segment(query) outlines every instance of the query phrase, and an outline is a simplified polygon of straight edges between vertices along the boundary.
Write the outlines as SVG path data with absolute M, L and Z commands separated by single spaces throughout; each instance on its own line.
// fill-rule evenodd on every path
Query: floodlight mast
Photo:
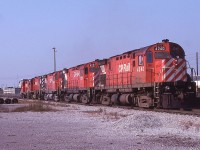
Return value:
M 54 72 L 56 72 L 56 48 L 54 47 L 52 48 L 54 52 Z

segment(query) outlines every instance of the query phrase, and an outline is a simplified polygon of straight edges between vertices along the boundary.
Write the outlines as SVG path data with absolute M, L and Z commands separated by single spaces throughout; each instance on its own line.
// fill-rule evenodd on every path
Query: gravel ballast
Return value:
M 128 149 L 155 149 L 159 150 L 174 149 L 200 149 L 200 117 L 194 116 L 172 114 L 135 110 L 131 110 L 119 108 L 90 106 L 72 104 L 68 104 L 63 106 L 55 106 L 58 111 L 44 112 L 11 112 L 7 113 L 3 112 L 0 113 L 0 150 L 64 150 L 73 149 L 77 150 L 86 149 Z

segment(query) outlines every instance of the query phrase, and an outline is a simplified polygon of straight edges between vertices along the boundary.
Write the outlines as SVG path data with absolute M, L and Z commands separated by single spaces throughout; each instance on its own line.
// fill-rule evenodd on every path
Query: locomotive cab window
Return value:
M 139 66 L 143 66 L 144 64 L 143 56 L 141 55 L 139 56 L 138 57 L 138 64 Z
M 151 51 L 148 51 L 147 54 L 147 63 L 152 63 L 153 61 L 153 55 Z
M 164 59 L 171 58 L 170 54 L 167 52 L 155 52 L 155 59 Z
M 184 59 L 185 55 L 183 50 L 177 47 L 173 47 L 171 50 L 170 55 L 174 58 L 179 58 L 177 57 Z

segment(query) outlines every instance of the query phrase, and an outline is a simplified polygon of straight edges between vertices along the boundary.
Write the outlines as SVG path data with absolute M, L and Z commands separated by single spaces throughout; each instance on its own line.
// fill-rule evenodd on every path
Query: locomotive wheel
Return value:
M 46 93 L 44 96 L 44 100 L 47 101 L 48 101 L 48 95 Z
M 31 97 L 34 99 L 36 99 L 36 95 L 35 94 Z
M 59 100 L 59 96 L 58 95 L 54 95 L 53 98 L 54 101 L 58 102 Z
M 97 94 L 95 99 L 94 102 L 100 104 L 101 102 L 101 95 L 99 94 Z
M 79 94 L 74 94 L 73 96 L 73 100 L 76 102 L 80 102 L 81 95 Z
M 65 101 L 65 96 L 66 95 L 62 94 L 60 96 L 60 101 Z
M 5 98 L 5 103 L 7 104 L 11 104 L 11 99 L 7 98 L 6 100 Z
M 81 102 L 85 104 L 87 104 L 89 101 L 89 97 L 88 99 L 87 95 L 82 95 L 81 98 Z
M 18 103 L 18 99 L 17 98 L 13 98 L 12 101 L 12 103 Z
M 152 105 L 152 101 L 151 103 L 152 100 L 147 96 L 139 96 L 138 99 L 138 106 L 144 108 L 150 108 Z
M 106 106 L 111 105 L 111 98 L 107 96 L 103 95 L 105 96 L 102 96 L 101 101 L 102 106 L 103 105 L 108 105 Z
M 0 104 L 3 104 L 4 103 L 4 99 L 2 98 L 0 98 Z
M 119 94 L 113 94 L 111 97 L 111 103 L 115 105 L 119 105 L 120 103 L 119 98 Z
M 65 95 L 64 97 L 64 101 L 68 102 L 69 104 L 71 102 L 69 98 L 69 95 Z

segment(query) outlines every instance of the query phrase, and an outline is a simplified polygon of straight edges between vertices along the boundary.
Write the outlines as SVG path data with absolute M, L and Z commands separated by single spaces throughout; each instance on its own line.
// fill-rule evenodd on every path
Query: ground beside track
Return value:
M 173 149 L 199 149 L 200 145 L 200 117 L 196 116 L 181 115 L 177 114 L 172 114 L 148 111 L 127 109 L 98 106 L 90 106 L 71 104 L 49 104 L 58 111 L 42 112 L 0 112 L 0 150 L 25 150 L 29 149 L 36 150 L 50 150 L 73 149 L 77 150 L 82 149 L 156 149 L 160 150 Z

